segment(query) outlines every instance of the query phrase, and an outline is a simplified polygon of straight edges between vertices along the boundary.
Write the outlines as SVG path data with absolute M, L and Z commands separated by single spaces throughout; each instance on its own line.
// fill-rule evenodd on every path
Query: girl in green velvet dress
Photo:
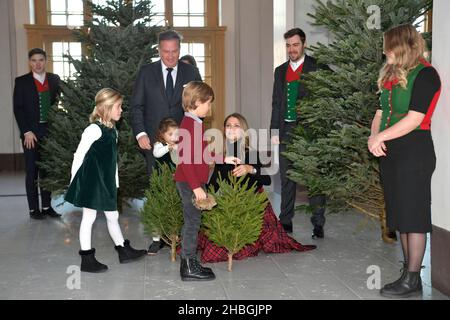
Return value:
M 131 247 L 129 240 L 124 240 L 118 220 L 119 216 L 117 209 L 117 190 L 119 186 L 117 162 L 117 143 L 118 135 L 114 124 L 121 118 L 123 97 L 117 91 L 107 88 L 99 91 L 95 98 L 95 108 L 90 117 L 91 124 L 84 130 L 79 144 L 74 156 L 71 173 L 71 182 L 65 197 L 65 200 L 78 207 L 83 208 L 83 216 L 80 228 L 80 241 L 81 249 L 79 253 L 81 257 L 81 271 L 88 272 L 102 272 L 107 270 L 107 266 L 97 261 L 95 257 L 95 249 L 91 247 L 91 236 L 92 226 L 96 218 L 97 211 L 103 211 L 106 215 L 108 230 L 119 256 L 120 263 L 125 263 L 146 255 L 146 250 L 136 250 Z

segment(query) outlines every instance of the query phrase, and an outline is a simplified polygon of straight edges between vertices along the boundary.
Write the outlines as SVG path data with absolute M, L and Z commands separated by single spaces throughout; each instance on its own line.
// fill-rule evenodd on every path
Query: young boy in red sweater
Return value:
M 184 223 L 182 231 L 182 242 L 180 274 L 183 281 L 204 281 L 216 279 L 212 269 L 201 266 L 198 261 L 196 252 L 198 234 L 201 222 L 201 211 L 194 206 L 192 201 L 194 196 L 197 201 L 206 199 L 207 195 L 204 189 L 205 185 L 208 181 L 209 173 L 209 166 L 205 159 L 207 157 L 212 158 L 207 152 L 207 143 L 204 139 L 204 130 L 202 118 L 207 116 L 211 108 L 211 104 L 214 100 L 214 93 L 211 87 L 207 84 L 203 82 L 194 81 L 188 83 L 183 90 L 182 102 L 185 114 L 179 128 L 179 162 L 175 174 L 175 178 L 177 189 L 182 199 L 183 209 Z M 233 157 L 227 157 L 224 162 L 231 163 L 237 163 L 241 160 Z

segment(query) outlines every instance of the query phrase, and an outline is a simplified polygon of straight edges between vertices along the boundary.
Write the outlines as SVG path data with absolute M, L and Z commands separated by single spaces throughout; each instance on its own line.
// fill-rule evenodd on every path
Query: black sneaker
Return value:
M 29 212 L 30 216 L 30 218 L 38 220 L 42 220 L 46 218 L 46 215 L 42 213 L 38 210 L 34 210 Z
M 164 242 L 162 241 L 153 241 L 149 248 L 147 252 L 148 255 L 153 255 L 157 254 L 160 249 L 164 247 Z
M 43 209 L 42 212 L 43 215 L 47 215 L 53 218 L 60 218 L 61 216 L 61 214 L 56 213 L 52 207 L 47 208 L 49 209 Z

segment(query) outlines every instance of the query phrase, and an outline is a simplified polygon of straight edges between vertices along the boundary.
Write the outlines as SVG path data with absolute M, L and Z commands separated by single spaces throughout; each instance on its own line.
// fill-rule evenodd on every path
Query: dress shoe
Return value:
M 29 212 L 30 216 L 30 218 L 37 220 L 42 220 L 46 218 L 46 215 L 42 213 L 38 210 L 34 210 Z
M 52 207 L 47 208 L 49 209 L 44 209 L 42 210 L 42 214 L 47 215 L 53 218 L 60 218 L 61 216 L 61 214 L 56 213 Z
M 315 239 L 320 238 L 324 238 L 324 231 L 322 226 L 317 226 L 313 228 L 312 238 Z

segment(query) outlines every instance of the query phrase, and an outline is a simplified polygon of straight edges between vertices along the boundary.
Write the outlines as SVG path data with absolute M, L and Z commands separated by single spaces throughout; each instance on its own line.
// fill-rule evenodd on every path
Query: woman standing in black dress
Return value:
M 431 178 L 435 168 L 436 158 L 430 129 L 432 116 L 440 94 L 441 85 L 438 73 L 424 58 L 425 42 L 420 34 L 412 25 L 402 25 L 391 29 L 384 34 L 384 50 L 387 61 L 380 73 L 378 84 L 381 92 L 380 99 L 381 109 L 377 111 L 373 120 L 371 134 L 368 140 L 368 148 L 373 155 L 380 158 L 380 172 L 386 207 L 388 227 L 392 230 L 399 230 L 404 258 L 404 264 L 401 277 L 395 282 L 386 285 L 380 290 L 381 295 L 394 298 L 407 297 L 423 293 L 420 272 L 425 251 L 427 233 L 432 231 L 431 218 Z

